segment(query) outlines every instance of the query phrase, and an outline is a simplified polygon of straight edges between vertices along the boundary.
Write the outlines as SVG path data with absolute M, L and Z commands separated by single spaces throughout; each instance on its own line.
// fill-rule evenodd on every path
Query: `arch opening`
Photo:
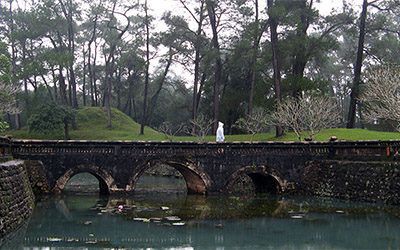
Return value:
M 262 194 L 266 193 L 268 194 L 275 195 L 279 193 L 280 191 L 280 187 L 279 182 L 273 177 L 274 176 L 257 173 L 250 173 L 252 174 L 248 174 L 254 186 L 254 190 L 256 194 Z
M 176 169 L 168 165 L 164 164 L 155 164 L 145 170 L 139 177 L 135 185 L 135 191 L 139 192 L 143 192 L 150 193 L 148 192 L 161 193 L 187 193 L 186 184 L 184 178 Z
M 284 182 L 275 171 L 262 166 L 263 167 L 245 167 L 237 171 L 231 175 L 225 187 L 225 191 L 232 194 L 244 195 L 257 194 L 263 194 L 276 195 L 282 193 L 284 188 Z
M 101 195 L 106 195 L 110 194 L 107 184 L 101 177 L 95 174 L 88 172 L 81 172 L 73 175 L 67 182 L 63 190 L 62 191 L 73 193 L 98 193 Z
M 72 180 L 72 184 L 82 185 L 83 190 L 87 192 L 88 190 L 90 193 L 90 189 L 87 189 L 87 185 L 97 190 L 98 193 L 102 195 L 106 195 L 110 194 L 113 190 L 118 190 L 113 178 L 109 173 L 95 166 L 79 166 L 74 168 L 70 169 L 63 174 L 56 182 L 53 190 L 57 193 L 64 191 L 68 183 Z M 98 182 L 98 188 L 95 187 Z
M 210 183 L 208 176 L 195 165 L 189 162 L 183 162 L 161 161 L 152 161 L 142 166 L 141 170 L 140 170 L 132 177 L 129 185 L 126 190 L 131 191 L 141 187 L 137 185 L 140 184 L 139 179 L 144 175 L 146 175 L 146 171 L 154 171 L 151 169 L 157 168 L 157 166 L 167 166 L 181 181 L 180 185 L 182 185 L 186 187 L 184 191 L 188 194 L 206 194 L 208 187 Z

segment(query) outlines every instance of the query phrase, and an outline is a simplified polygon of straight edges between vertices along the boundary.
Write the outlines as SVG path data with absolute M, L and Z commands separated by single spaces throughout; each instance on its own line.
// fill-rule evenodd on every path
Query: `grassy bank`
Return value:
M 78 110 L 76 118 L 77 130 L 70 130 L 70 138 L 76 140 L 163 140 L 164 135 L 148 127 L 145 128 L 145 135 L 140 135 L 140 125 L 122 112 L 116 109 L 112 109 L 112 128 L 110 129 L 106 127 L 107 123 L 107 114 L 102 108 L 92 107 L 87 107 Z M 9 134 L 16 138 L 27 139 L 63 139 L 63 134 L 61 130 L 59 133 L 47 134 L 40 134 L 30 133 L 27 128 L 16 131 L 9 131 L 5 134 Z
M 106 128 L 107 120 L 105 111 L 100 108 L 88 107 L 79 110 L 77 114 L 77 130 L 71 130 L 70 134 L 71 139 L 80 140 L 124 140 L 147 141 L 163 141 L 168 140 L 166 136 L 150 128 L 146 127 L 145 131 L 145 135 L 139 135 L 140 125 L 134 121 L 129 117 L 119 110 L 113 109 L 112 116 L 112 129 Z M 321 141 L 327 141 L 331 136 L 335 136 L 342 140 L 400 140 L 400 133 L 396 132 L 383 132 L 360 129 L 350 129 L 339 128 L 324 130 L 316 136 L 316 140 Z M 63 133 L 41 135 L 30 133 L 26 128 L 18 131 L 9 131 L 5 134 L 11 135 L 15 138 L 28 139 L 63 139 Z M 287 133 L 284 137 L 276 138 L 272 132 L 254 135 L 253 141 L 297 141 L 297 136 L 293 133 Z M 226 141 L 251 141 L 251 135 L 240 134 L 242 135 L 226 135 Z M 194 137 L 174 137 L 174 141 L 199 141 Z M 215 141 L 215 136 L 208 136 L 205 141 Z

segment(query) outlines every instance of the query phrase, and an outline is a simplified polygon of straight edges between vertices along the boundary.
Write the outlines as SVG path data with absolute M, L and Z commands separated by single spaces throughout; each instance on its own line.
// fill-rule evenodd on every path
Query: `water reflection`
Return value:
M 376 205 L 346 202 L 329 199 L 303 198 L 293 198 L 274 196 L 244 196 L 240 197 L 202 196 L 189 196 L 185 194 L 183 185 L 178 183 L 179 179 L 158 179 L 152 177 L 144 178 L 133 197 L 100 197 L 96 194 L 68 193 L 58 197 L 48 197 L 38 202 L 28 226 L 22 229 L 14 240 L 5 244 L 1 249 L 93 249 L 127 248 L 132 249 L 148 248 L 179 249 L 400 249 L 400 209 L 396 207 L 381 207 Z M 92 190 L 85 188 L 80 188 L 81 182 L 77 182 L 78 190 Z M 98 188 L 98 183 L 94 182 L 93 187 Z
M 338 202 L 333 200 L 313 199 L 290 199 L 279 197 L 258 197 L 252 198 L 191 196 L 171 194 L 149 195 L 144 193 L 133 197 L 116 197 L 104 198 L 96 196 L 65 196 L 47 199 L 38 203 L 25 234 L 24 241 L 15 242 L 17 248 L 36 249 L 93 248 L 148 248 L 221 249 L 245 249 L 398 249 L 400 245 L 400 220 L 395 216 L 399 208 L 382 208 L 370 205 Z M 179 225 L 173 225 L 178 221 Z

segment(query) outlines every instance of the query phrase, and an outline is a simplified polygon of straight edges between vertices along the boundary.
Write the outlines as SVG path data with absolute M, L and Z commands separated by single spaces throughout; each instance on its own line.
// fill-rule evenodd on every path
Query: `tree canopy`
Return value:
M 343 0 L 342 8 L 325 15 L 320 14 L 315 0 L 268 0 L 264 3 L 258 0 L 231 1 L 227 0 L 176 0 L 177 10 L 156 17 L 147 0 L 133 1 L 39 0 L 20 5 L 16 0 L 0 1 L 1 14 L 0 19 L 0 101 L 5 104 L 0 111 L 6 120 L 17 130 L 37 118 L 37 108 L 53 103 L 58 107 L 76 109 L 86 106 L 104 107 L 108 115 L 107 127 L 112 128 L 112 108 L 117 108 L 142 124 L 140 132 L 144 132 L 144 126 L 159 127 L 165 122 L 178 128 L 183 122 L 189 124 L 199 116 L 216 124 L 218 120 L 224 121 L 226 134 L 240 132 L 234 125 L 251 117 L 254 111 L 261 109 L 269 113 L 275 112 L 281 103 L 290 99 L 299 102 L 310 93 L 328 97 L 337 105 L 340 117 L 338 126 L 362 127 L 366 120 L 363 115 L 368 104 L 364 105 L 360 94 L 365 78 L 366 69 L 376 65 L 399 64 L 400 52 L 400 38 L 398 29 L 400 12 L 400 2 L 395 0 L 363 0 L 362 6 L 353 5 Z M 282 127 L 276 126 L 277 137 L 283 133 Z

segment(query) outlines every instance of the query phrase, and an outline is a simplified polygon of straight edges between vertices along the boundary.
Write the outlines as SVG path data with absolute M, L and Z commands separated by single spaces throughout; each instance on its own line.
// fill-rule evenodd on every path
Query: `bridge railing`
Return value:
M 0 142 L 0 147 L 6 149 L 11 147 L 12 155 L 70 155 L 83 154 L 106 155 L 157 156 L 202 156 L 206 155 L 213 156 L 226 156 L 230 155 L 239 156 L 256 156 L 268 154 L 271 155 L 305 155 L 335 158 L 381 158 L 392 156 L 394 151 L 400 148 L 400 141 L 349 141 L 327 142 L 257 142 L 253 143 L 247 142 L 217 143 L 175 142 L 139 142 L 117 141 L 52 141 L 30 140 L 4 140 Z

